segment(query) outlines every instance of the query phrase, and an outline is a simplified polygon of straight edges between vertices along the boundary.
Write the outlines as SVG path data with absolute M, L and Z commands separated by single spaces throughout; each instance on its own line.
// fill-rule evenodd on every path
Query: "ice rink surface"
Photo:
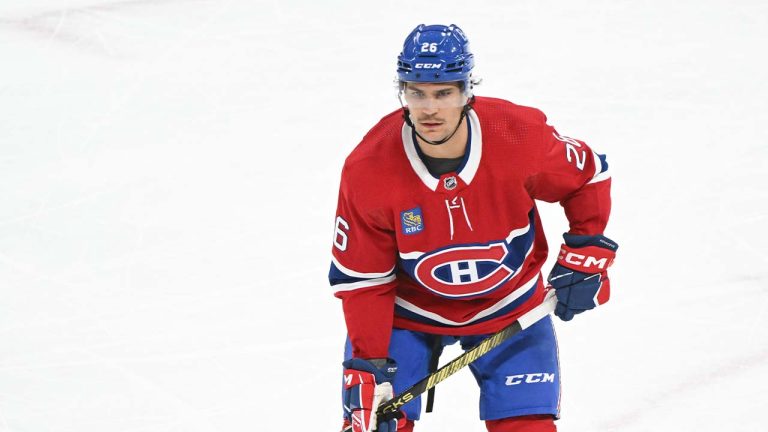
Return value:
M 0 4 L 0 432 L 337 431 L 340 425 L 338 395 L 344 326 L 339 303 L 326 284 L 339 173 L 345 156 L 379 118 L 398 107 L 393 86 L 395 59 L 408 32 L 418 23 L 457 23 L 468 33 L 483 83 L 475 92 L 541 108 L 561 133 L 583 139 L 608 156 L 613 176 L 614 212 L 606 234 L 622 245 L 612 272 L 613 298 L 609 304 L 567 323 L 557 322 L 564 386 L 560 432 L 768 431 L 763 415 L 768 409 L 768 203 L 768 77 L 764 52 L 768 34 L 768 3 L 761 1 L 553 1 L 405 2 L 193 0 L 25 0 Z M 484 431 L 477 417 L 477 388 L 467 370 L 439 385 L 434 413 L 423 416 L 418 431 Z M 567 225 L 558 205 L 541 205 L 550 246 L 556 248 Z M 443 362 L 460 353 L 448 349 Z

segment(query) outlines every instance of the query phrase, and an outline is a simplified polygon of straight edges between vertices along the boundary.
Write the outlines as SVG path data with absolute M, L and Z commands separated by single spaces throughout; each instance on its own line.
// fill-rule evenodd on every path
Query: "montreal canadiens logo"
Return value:
M 486 245 L 454 247 L 423 256 L 419 259 L 414 269 L 414 276 L 420 284 L 439 295 L 452 298 L 471 297 L 485 294 L 494 290 L 511 278 L 516 273 L 503 262 L 508 254 L 507 246 L 503 241 Z

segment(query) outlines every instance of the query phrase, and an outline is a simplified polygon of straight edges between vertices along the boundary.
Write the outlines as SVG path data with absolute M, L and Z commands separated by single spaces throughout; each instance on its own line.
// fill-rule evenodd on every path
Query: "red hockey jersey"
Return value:
M 534 201 L 560 202 L 570 223 L 570 234 L 602 234 L 610 213 L 610 178 L 604 156 L 594 153 L 584 142 L 559 135 L 539 110 L 492 98 L 477 97 L 467 116 L 470 137 L 464 159 L 457 171 L 436 178 L 430 174 L 420 157 L 413 131 L 403 120 L 401 109 L 392 113 L 378 122 L 346 159 L 341 178 L 330 279 L 336 296 L 341 297 L 354 357 L 385 358 L 392 327 L 449 335 L 487 334 L 499 330 L 542 301 L 545 287 L 540 272 L 547 255 L 547 244 Z

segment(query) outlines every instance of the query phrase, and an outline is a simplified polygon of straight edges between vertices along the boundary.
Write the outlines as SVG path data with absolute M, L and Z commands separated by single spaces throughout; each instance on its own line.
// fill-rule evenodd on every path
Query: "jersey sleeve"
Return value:
M 342 175 L 337 209 L 336 226 L 329 279 L 335 296 L 341 299 L 348 333 L 355 357 L 368 358 L 387 358 L 388 346 L 393 322 L 396 280 L 396 237 L 387 222 L 386 210 L 377 207 L 371 197 L 376 195 L 367 191 L 363 182 L 352 182 L 346 166 Z
M 596 153 L 583 141 L 561 135 L 549 125 L 544 125 L 542 135 L 542 143 L 538 157 L 537 170 L 529 179 L 527 186 L 532 198 L 550 202 L 559 202 L 563 207 L 570 226 L 569 233 L 581 235 L 595 235 L 603 233 L 607 224 L 611 207 L 610 189 L 611 179 L 605 155 Z

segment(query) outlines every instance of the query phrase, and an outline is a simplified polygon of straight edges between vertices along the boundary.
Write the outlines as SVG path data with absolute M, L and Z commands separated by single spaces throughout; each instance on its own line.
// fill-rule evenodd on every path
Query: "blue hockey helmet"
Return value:
M 470 78 L 474 63 L 474 57 L 469 48 L 469 42 L 462 30 L 457 25 L 427 25 L 421 24 L 414 29 L 405 40 L 403 49 L 398 58 L 398 79 L 402 82 L 414 82 L 437 83 L 458 81 L 464 83 L 468 90 L 471 86 Z

